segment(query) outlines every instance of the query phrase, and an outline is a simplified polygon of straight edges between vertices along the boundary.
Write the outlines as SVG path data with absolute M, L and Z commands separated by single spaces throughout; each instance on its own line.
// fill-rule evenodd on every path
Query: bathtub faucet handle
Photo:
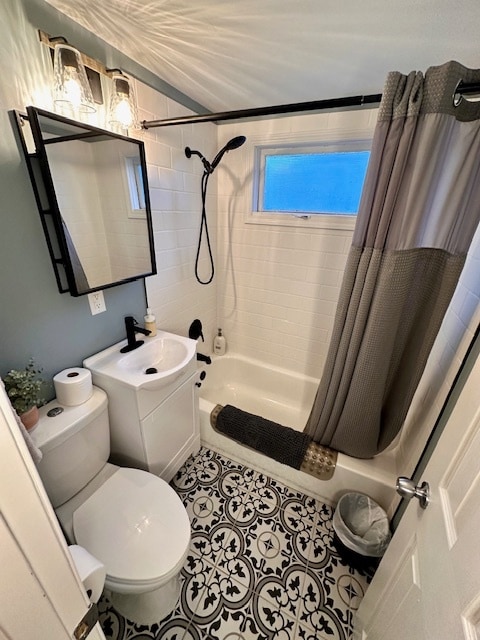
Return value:
M 195 319 L 191 324 L 189 328 L 189 338 L 195 340 L 197 340 L 200 336 L 201 338 L 204 343 L 204 339 L 202 325 L 201 321 L 199 319 Z

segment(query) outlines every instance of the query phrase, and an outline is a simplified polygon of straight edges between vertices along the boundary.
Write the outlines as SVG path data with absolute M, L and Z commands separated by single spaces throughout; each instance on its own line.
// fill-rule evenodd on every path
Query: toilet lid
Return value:
M 73 513 L 73 527 L 76 541 L 105 565 L 108 577 L 125 582 L 154 582 L 163 576 L 178 571 L 177 566 L 188 549 L 190 541 L 190 522 L 184 506 L 175 492 L 165 481 L 147 472 L 130 468 L 120 468 L 89 498 Z

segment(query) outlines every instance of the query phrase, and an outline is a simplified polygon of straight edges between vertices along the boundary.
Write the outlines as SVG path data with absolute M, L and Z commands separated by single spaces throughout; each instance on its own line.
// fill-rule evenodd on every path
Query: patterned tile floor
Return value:
M 182 592 L 177 608 L 165 619 L 150 626 L 135 624 L 120 616 L 104 596 L 99 602 L 100 620 L 107 639 L 122 640 L 348 640 L 352 632 L 352 619 L 370 578 L 349 567 L 340 557 L 332 545 L 332 508 L 307 495 L 299 493 L 260 473 L 203 447 L 197 456 L 188 460 L 171 483 L 188 511 L 192 528 L 191 550 L 182 572 Z

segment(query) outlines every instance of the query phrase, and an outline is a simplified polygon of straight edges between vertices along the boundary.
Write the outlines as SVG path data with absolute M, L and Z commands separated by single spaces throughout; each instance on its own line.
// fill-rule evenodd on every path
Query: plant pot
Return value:
M 39 421 L 39 413 L 38 408 L 39 407 L 35 406 L 30 409 L 24 413 L 20 415 L 20 418 L 27 431 L 32 431 L 37 425 Z

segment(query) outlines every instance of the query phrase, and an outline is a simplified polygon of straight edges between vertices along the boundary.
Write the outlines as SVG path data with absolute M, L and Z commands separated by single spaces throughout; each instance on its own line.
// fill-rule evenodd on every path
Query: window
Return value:
M 131 206 L 131 211 L 128 216 L 132 218 L 144 218 L 146 214 L 145 196 L 143 184 L 143 179 L 141 162 L 139 156 L 125 158 L 128 184 Z
M 266 211 L 350 214 L 357 213 L 369 155 L 369 151 L 351 151 L 347 152 L 299 153 L 265 154 L 265 160 L 262 198 L 263 202 L 262 209 Z
M 251 222 L 283 224 L 297 224 L 301 220 L 308 221 L 313 226 L 337 228 L 353 228 L 360 201 L 370 153 L 370 141 L 343 140 L 323 143 L 292 143 L 285 145 L 264 145 L 256 147 L 254 163 L 253 210 Z

